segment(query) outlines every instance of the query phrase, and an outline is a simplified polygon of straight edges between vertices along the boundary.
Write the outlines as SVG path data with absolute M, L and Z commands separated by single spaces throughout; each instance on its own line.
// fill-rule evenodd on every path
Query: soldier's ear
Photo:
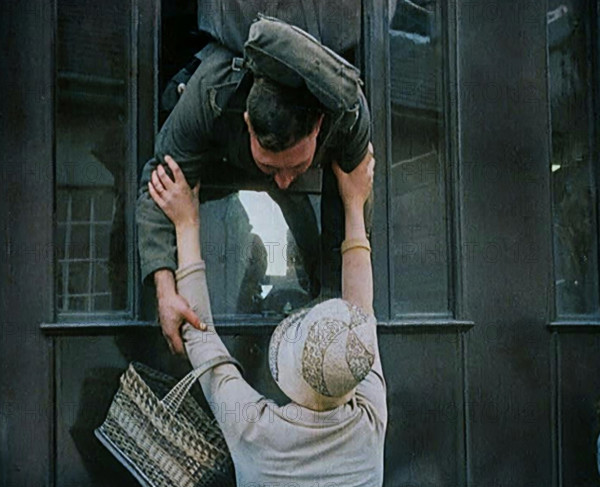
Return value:
M 324 116 L 324 114 L 321 114 L 315 125 L 315 126 L 311 134 L 309 134 L 313 137 L 314 137 L 318 136 L 322 123 Z
M 244 119 L 245 122 L 250 133 L 252 133 L 253 132 L 251 123 L 249 115 L 247 111 L 245 111 L 243 115 Z

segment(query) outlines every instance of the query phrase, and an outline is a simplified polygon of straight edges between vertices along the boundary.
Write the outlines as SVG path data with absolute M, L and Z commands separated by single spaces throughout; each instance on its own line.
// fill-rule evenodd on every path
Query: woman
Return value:
M 179 294 L 186 298 L 202 322 L 196 329 L 187 323 L 182 329 L 187 354 L 194 368 L 213 366 L 199 379 L 205 396 L 223 432 L 233 458 L 238 486 L 251 487 L 274 485 L 293 487 L 328 487 L 377 486 L 383 483 L 383 454 L 387 415 L 384 380 L 377 346 L 376 323 L 373 313 L 373 285 L 369 242 L 366 237 L 363 209 L 372 187 L 374 158 L 367 158 L 348 175 L 336 163 L 332 164 L 345 210 L 345 239 L 342 245 L 342 299 L 332 299 L 289 316 L 279 324 L 272 335 L 269 350 L 269 366 L 274 379 L 291 402 L 281 407 L 257 392 L 244 379 L 214 329 L 199 238 L 200 224 L 198 196 L 199 186 L 191 190 L 175 161 L 167 156 L 166 161 L 173 175 L 172 180 L 161 165 L 155 170 L 149 184 L 149 194 L 175 225 L 178 251 L 177 285 Z

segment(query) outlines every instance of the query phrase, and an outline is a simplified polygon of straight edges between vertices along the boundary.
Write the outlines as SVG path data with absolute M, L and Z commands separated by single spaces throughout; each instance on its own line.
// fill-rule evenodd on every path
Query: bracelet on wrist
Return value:
M 371 253 L 371 249 L 369 240 L 360 238 L 362 239 L 347 239 L 342 242 L 341 247 L 341 253 L 342 255 L 346 252 L 353 249 L 363 249 Z
M 189 275 L 195 272 L 201 272 L 205 270 L 206 266 L 204 261 L 202 259 L 196 262 L 177 269 L 175 275 L 177 282 L 183 279 Z

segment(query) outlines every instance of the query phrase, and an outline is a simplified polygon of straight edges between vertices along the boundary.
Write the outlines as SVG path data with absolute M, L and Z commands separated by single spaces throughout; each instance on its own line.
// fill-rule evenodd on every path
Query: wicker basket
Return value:
M 209 417 L 188 392 L 203 371 L 195 369 L 178 382 L 171 377 L 134 361 L 121 377 L 119 387 L 103 424 L 94 433 L 103 444 L 134 476 L 145 487 L 196 487 L 213 486 L 226 487 L 235 485 L 233 464 L 222 433 L 215 421 Z

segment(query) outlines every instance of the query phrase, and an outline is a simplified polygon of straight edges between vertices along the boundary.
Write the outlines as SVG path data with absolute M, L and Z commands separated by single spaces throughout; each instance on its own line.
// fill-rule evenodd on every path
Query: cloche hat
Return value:
M 350 400 L 357 385 L 364 379 L 371 369 L 375 356 L 376 331 L 375 318 L 366 314 L 359 308 L 341 299 L 330 299 L 311 308 L 301 310 L 284 319 L 276 328 L 271 338 L 269 349 L 269 366 L 274 379 L 281 389 L 291 400 L 310 409 L 319 410 L 331 409 Z

